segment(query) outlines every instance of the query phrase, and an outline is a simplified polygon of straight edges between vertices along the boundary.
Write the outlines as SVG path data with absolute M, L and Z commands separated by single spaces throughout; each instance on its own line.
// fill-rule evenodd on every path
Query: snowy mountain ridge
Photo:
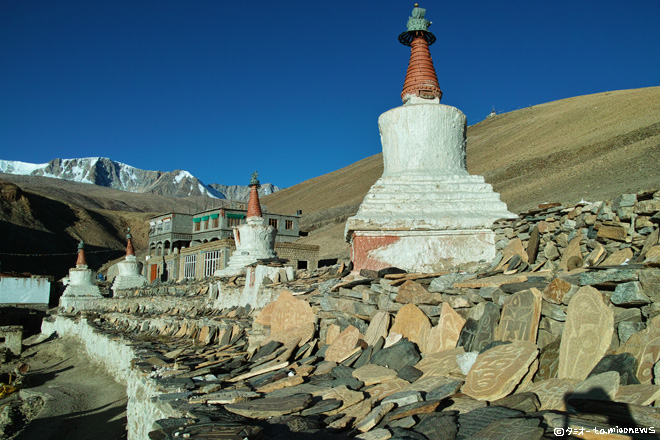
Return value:
M 47 163 L 35 164 L 17 161 L 0 160 L 0 172 L 9 174 L 41 176 L 97 185 L 134 193 L 153 193 L 176 197 L 197 196 L 207 196 L 220 199 L 248 200 L 249 186 L 230 186 L 213 184 L 207 185 L 187 171 L 183 170 L 177 170 L 165 172 L 159 171 L 144 170 L 103 157 L 86 157 L 88 158 L 54 159 Z M 259 193 L 269 194 L 280 189 L 270 184 L 264 184 Z

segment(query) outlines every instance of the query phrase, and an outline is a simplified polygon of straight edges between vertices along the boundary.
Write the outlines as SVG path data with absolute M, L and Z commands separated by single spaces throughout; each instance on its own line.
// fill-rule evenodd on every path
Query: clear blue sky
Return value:
M 398 105 L 410 49 L 399 44 L 396 36 L 405 29 L 414 1 L 375 0 L 320 2 L 313 1 L 145 0 L 0 0 L 0 159 L 40 163 L 56 158 L 104 156 L 144 169 L 186 169 L 207 183 L 248 184 L 251 172 L 258 169 L 262 181 L 286 187 L 335 170 L 381 151 L 376 118 L 383 112 Z M 606 91 L 660 85 L 660 0 L 540 2 L 528 1 L 488 1 L 422 2 L 438 41 L 430 48 L 444 97 L 442 102 L 462 109 L 471 125 L 485 118 L 493 106 L 501 112 L 568 97 Z

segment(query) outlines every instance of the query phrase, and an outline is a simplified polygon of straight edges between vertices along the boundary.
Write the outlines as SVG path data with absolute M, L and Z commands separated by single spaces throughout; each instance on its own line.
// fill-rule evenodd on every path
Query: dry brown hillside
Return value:
M 126 228 L 130 226 L 136 251 L 140 254 L 148 246 L 148 218 L 156 214 L 171 211 L 184 212 L 200 210 L 220 201 L 202 197 L 175 198 L 154 194 L 136 194 L 93 185 L 37 176 L 21 176 L 0 174 L 0 256 L 1 270 L 53 275 L 59 278 L 75 263 L 77 242 L 81 239 L 85 241 L 88 265 L 96 269 L 109 260 L 119 257 L 124 253 Z
M 571 98 L 538 105 L 489 118 L 468 128 L 468 171 L 485 176 L 513 212 L 520 212 L 545 201 L 576 202 L 581 199 L 592 200 L 610 199 L 621 193 L 660 188 L 660 87 L 608 92 Z M 343 241 L 343 220 L 355 212 L 370 186 L 382 175 L 382 154 L 377 154 L 342 169 L 304 182 L 263 198 L 263 202 L 271 212 L 294 213 L 298 208 L 304 212 L 302 226 L 311 232 L 302 242 L 322 245 L 321 254 L 325 257 L 347 257 L 349 248 Z

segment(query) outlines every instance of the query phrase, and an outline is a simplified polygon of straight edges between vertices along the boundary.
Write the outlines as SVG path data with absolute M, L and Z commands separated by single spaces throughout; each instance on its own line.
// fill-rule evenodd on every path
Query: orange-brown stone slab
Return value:
M 466 394 L 476 399 L 492 401 L 506 396 L 511 393 L 529 371 L 529 367 L 538 355 L 538 350 L 535 344 L 527 341 L 517 341 L 512 343 L 494 347 L 478 355 L 474 364 L 467 375 L 462 391 Z
M 405 304 L 397 313 L 392 327 L 390 331 L 402 335 L 419 347 L 425 347 L 426 341 L 431 328 L 431 324 L 425 313 L 416 306 L 412 304 Z
M 596 289 L 590 286 L 584 286 L 571 298 L 567 311 L 566 323 L 561 339 L 559 357 L 558 378 L 569 378 L 584 380 L 595 366 L 605 354 L 610 346 L 614 329 L 614 322 L 613 311 L 607 306 L 601 293 Z

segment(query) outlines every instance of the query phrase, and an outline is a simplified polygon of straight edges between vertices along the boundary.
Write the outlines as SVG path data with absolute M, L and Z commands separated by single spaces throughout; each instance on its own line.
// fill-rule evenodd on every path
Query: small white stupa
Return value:
M 113 292 L 118 290 L 127 289 L 139 288 L 148 284 L 148 280 L 140 273 L 139 266 L 134 251 L 132 243 L 132 237 L 130 233 L 130 228 L 128 228 L 127 235 L 127 244 L 125 260 L 117 263 L 118 273 L 113 282 L 112 287 Z
M 69 270 L 69 282 L 60 300 L 60 308 L 65 309 L 72 307 L 77 310 L 83 310 L 89 306 L 91 301 L 100 300 L 102 296 L 98 287 L 94 282 L 95 274 L 87 265 L 86 260 L 83 241 L 81 240 L 78 246 L 78 251 L 76 267 Z
M 468 262 L 491 261 L 495 256 L 494 232 L 489 228 L 497 218 L 516 218 L 482 177 L 470 175 L 466 167 L 466 117 L 459 109 L 439 103 L 442 96 L 428 46 L 437 40 L 428 30 L 430 22 L 424 19 L 425 10 L 416 5 L 408 22 L 408 30 L 399 36 L 400 43 L 411 47 L 411 55 L 401 97 L 404 105 L 385 112 L 378 120 L 383 150 L 384 171 L 381 177 L 369 190 L 356 215 L 348 219 L 345 228 L 345 239 L 351 243 L 351 256 L 355 270 L 366 269 L 377 270 L 392 266 L 415 272 L 433 272 Z
M 274 248 L 275 238 L 278 231 L 272 226 L 267 224 L 266 219 L 262 215 L 259 199 L 258 190 L 260 186 L 257 173 L 253 173 L 250 185 L 250 193 L 248 205 L 246 223 L 234 228 L 233 231 L 236 248 L 231 257 L 226 268 L 216 271 L 213 276 L 231 276 L 246 273 L 246 266 L 251 265 L 261 259 L 266 259 L 277 258 Z

